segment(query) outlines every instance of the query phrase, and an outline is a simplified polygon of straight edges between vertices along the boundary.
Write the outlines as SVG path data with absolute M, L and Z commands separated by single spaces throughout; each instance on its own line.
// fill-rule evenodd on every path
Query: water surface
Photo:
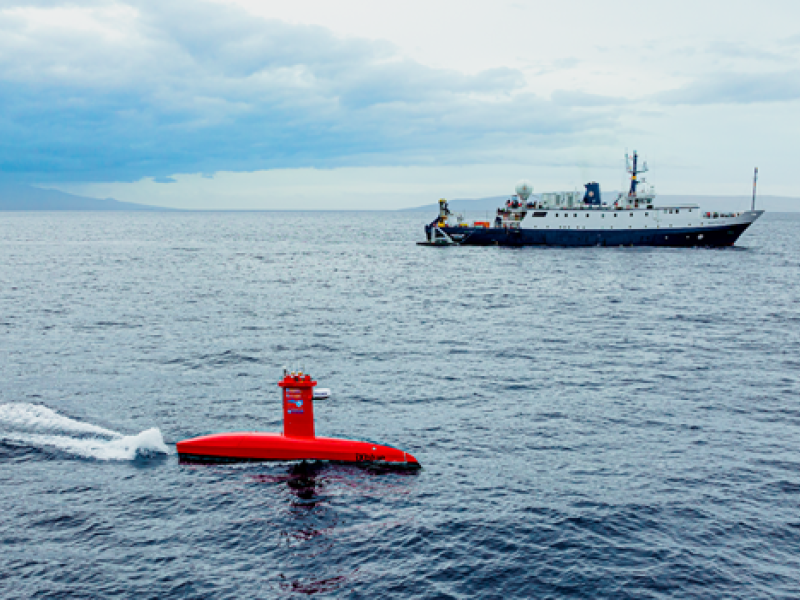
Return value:
M 800 357 L 800 219 L 791 215 L 766 215 L 730 249 L 427 248 L 414 245 L 431 215 L 411 213 L 3 213 L 0 220 L 0 594 L 4 597 L 230 598 L 303 596 L 365 598 L 634 597 L 796 597 L 800 584 L 800 407 L 797 400 Z M 335 394 L 316 408 L 318 434 L 380 440 L 407 450 L 423 463 L 423 471 L 379 473 L 341 465 L 301 471 L 287 464 L 188 466 L 178 464 L 174 442 L 211 431 L 280 430 L 279 377 L 282 366 L 303 367 Z

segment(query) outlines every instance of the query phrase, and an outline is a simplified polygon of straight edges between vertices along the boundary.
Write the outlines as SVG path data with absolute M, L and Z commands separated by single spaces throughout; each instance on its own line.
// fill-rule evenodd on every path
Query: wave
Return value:
M 62 415 L 44 406 L 24 403 L 0 404 L 0 440 L 22 445 L 40 448 L 50 447 L 78 456 L 103 460 L 132 460 L 141 456 L 152 456 L 172 453 L 163 440 L 162 434 L 158 428 L 150 428 L 135 435 L 127 436 L 121 433 L 91 424 L 78 421 Z
M 26 428 L 74 432 L 79 433 L 90 433 L 114 437 L 123 435 L 117 432 L 87 423 L 83 423 L 61 415 L 44 406 L 25 403 L 11 403 L 9 404 L 0 404 L 0 424 L 17 428 L 22 427 Z

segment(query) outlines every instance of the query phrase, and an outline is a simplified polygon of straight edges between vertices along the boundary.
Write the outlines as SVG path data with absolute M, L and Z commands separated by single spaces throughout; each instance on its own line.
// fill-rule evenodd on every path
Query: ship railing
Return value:
M 704 218 L 735 218 L 740 216 L 743 214 L 740 212 L 733 213 L 711 212 L 709 211 L 704 214 Z

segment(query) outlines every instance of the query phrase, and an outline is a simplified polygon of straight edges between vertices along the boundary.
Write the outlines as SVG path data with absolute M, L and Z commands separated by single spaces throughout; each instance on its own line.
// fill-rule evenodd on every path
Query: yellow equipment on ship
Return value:
M 446 226 L 447 222 L 447 217 L 450 213 L 448 208 L 446 199 L 442 198 L 439 201 L 439 213 L 438 226 L 442 227 Z

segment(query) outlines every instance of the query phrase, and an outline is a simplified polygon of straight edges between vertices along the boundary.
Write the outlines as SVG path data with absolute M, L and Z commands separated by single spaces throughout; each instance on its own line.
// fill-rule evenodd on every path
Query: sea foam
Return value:
M 43 448 L 48 447 L 58 449 L 74 455 L 101 460 L 132 460 L 139 456 L 151 456 L 161 454 L 170 454 L 170 450 L 165 444 L 159 428 L 148 429 L 136 435 L 127 436 L 121 433 L 66 417 L 44 406 L 24 403 L 0 404 L 0 440 L 7 441 L 15 444 Z

